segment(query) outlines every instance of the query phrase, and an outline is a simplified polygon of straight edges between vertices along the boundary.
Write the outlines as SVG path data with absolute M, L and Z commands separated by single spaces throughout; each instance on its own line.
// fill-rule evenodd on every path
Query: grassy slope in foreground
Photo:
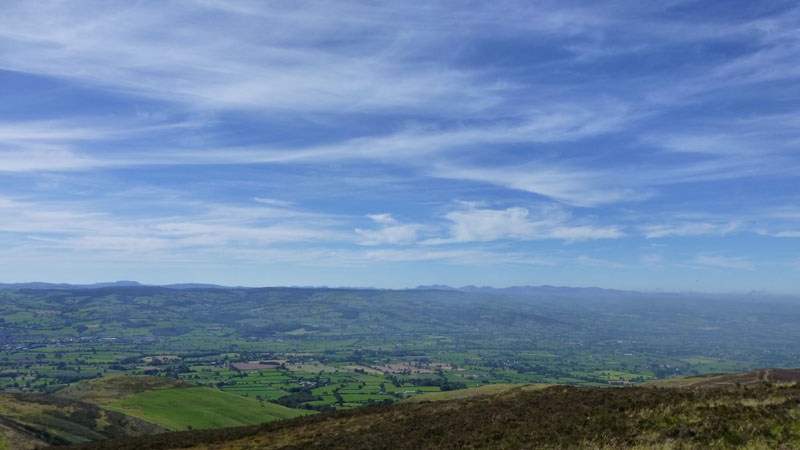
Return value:
M 137 376 L 113 376 L 85 381 L 58 391 L 56 395 L 67 398 L 82 400 L 100 405 L 109 410 L 120 412 L 158 425 L 171 430 L 216 428 L 258 424 L 274 420 L 290 418 L 311 413 L 310 411 L 292 409 L 279 405 L 239 396 L 165 377 Z
M 539 390 L 553 385 L 549 384 L 540 383 L 522 384 L 514 384 L 503 383 L 499 384 L 489 384 L 473 388 L 438 392 L 433 392 L 417 395 L 404 400 L 405 403 L 412 403 L 429 402 L 462 399 L 485 395 L 489 395 L 502 393 L 510 391 L 535 390 Z
M 120 413 L 105 410 L 93 404 L 46 395 L 13 393 L 1 393 L 0 398 L 0 450 L 15 450 L 39 448 L 48 444 L 65 444 L 127 436 L 140 436 L 167 431 L 153 424 Z
M 311 413 L 310 411 L 299 410 L 226 393 L 208 387 L 185 387 L 183 388 L 163 389 L 138 393 L 107 405 L 107 409 L 130 415 L 164 427 L 171 430 L 184 430 L 189 427 L 197 429 L 231 427 L 236 426 L 257 424 L 275 420 L 295 417 Z
M 92 443 L 77 448 L 89 450 L 159 450 L 190 448 L 198 450 L 292 449 L 434 449 L 490 448 L 495 449 L 543 448 L 552 449 L 716 449 L 727 448 L 780 449 L 800 448 L 800 384 L 789 382 L 774 383 L 761 381 L 757 372 L 744 377 L 754 381 L 748 384 L 683 389 L 636 387 L 612 388 L 579 388 L 567 386 L 553 386 L 542 390 L 516 391 L 449 401 L 402 404 L 333 412 L 270 423 L 259 426 L 163 434 L 144 438 Z M 800 371 L 785 371 L 785 379 L 800 375 Z

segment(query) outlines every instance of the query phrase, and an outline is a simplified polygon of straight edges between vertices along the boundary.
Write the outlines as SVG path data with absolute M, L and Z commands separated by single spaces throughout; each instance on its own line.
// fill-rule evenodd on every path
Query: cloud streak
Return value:
M 718 224 L 703 222 L 685 222 L 678 224 L 648 225 L 643 227 L 643 232 L 648 239 L 652 239 L 676 236 L 697 236 L 714 235 L 721 236 L 736 231 L 739 227 L 737 223 Z
M 575 225 L 569 223 L 569 215 L 557 207 L 541 207 L 531 213 L 527 208 L 513 207 L 504 210 L 482 209 L 473 209 L 449 212 L 444 216 L 451 222 L 448 226 L 450 237 L 429 239 L 423 243 L 431 245 L 472 242 L 486 242 L 506 239 L 521 240 L 557 239 L 569 242 L 596 239 L 616 239 L 625 235 L 617 226 L 599 227 L 592 225 Z
M 692 261 L 693 264 L 724 269 L 731 269 L 751 271 L 756 270 L 756 265 L 747 258 L 743 257 L 729 257 L 714 255 L 697 255 Z

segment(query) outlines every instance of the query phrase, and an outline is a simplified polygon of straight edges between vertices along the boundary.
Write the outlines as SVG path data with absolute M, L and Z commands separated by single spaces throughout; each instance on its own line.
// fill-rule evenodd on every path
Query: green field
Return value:
M 229 394 L 205 387 L 165 389 L 138 393 L 107 405 L 107 409 L 130 415 L 172 430 L 217 428 L 249 425 L 289 418 L 311 413 Z

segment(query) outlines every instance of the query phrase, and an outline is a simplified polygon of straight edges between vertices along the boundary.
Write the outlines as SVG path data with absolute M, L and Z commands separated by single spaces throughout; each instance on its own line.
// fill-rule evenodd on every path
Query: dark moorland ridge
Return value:
M 94 442 L 70 447 L 52 447 L 67 450 L 161 450 L 183 448 L 229 450 L 248 449 L 437 449 L 486 448 L 500 449 L 543 448 L 595 449 L 599 448 L 680 449 L 731 448 L 799 448 L 800 428 L 797 424 L 800 410 L 800 369 L 769 369 L 744 373 L 684 378 L 681 387 L 662 388 L 654 385 L 622 388 L 587 388 L 556 386 L 536 391 L 513 390 L 500 394 L 446 401 L 370 407 L 314 415 L 256 426 L 189 432 L 168 433 L 145 437 Z

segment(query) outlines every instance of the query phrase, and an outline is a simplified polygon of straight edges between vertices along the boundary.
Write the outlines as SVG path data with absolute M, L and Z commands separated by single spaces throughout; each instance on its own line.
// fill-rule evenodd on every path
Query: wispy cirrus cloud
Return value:
M 690 222 L 683 222 L 676 224 L 645 225 L 642 229 L 646 237 L 650 239 L 678 236 L 693 236 L 716 235 L 721 236 L 735 231 L 739 229 L 740 225 L 734 222 L 728 223 Z
M 558 258 L 543 256 L 534 256 L 520 252 L 510 252 L 506 250 L 466 249 L 452 249 L 446 250 L 418 248 L 410 249 L 382 249 L 370 250 L 364 253 L 362 261 L 399 262 L 443 262 L 458 265 L 472 265 L 483 266 L 499 264 L 514 264 L 548 266 L 558 264 Z
M 756 265 L 746 257 L 730 257 L 715 255 L 698 255 L 690 262 L 696 265 L 713 267 L 725 269 L 731 269 L 752 271 L 756 269 Z
M 800 230 L 786 230 L 778 232 L 772 234 L 772 236 L 778 237 L 799 238 L 800 238 Z
M 392 133 L 351 138 L 340 142 L 309 146 L 283 147 L 267 145 L 222 147 L 218 146 L 193 147 L 177 144 L 160 144 L 156 151 L 148 151 L 145 144 L 133 145 L 135 156 L 130 153 L 121 155 L 105 151 L 77 150 L 88 141 L 115 141 L 127 137 L 204 127 L 205 122 L 191 121 L 162 124 L 143 124 L 138 120 L 130 122 L 119 121 L 97 126 L 88 125 L 85 121 L 60 121 L 0 122 L 0 145 L 16 150 L 3 153 L 7 159 L 0 169 L 13 170 L 12 155 L 29 156 L 31 170 L 37 170 L 35 163 L 40 162 L 42 170 L 58 165 L 47 165 L 46 158 L 37 157 L 36 152 L 50 148 L 76 160 L 83 160 L 86 168 L 109 166 L 186 165 L 269 163 L 292 163 L 358 160 L 388 161 L 416 166 L 418 157 L 428 157 L 493 145 L 573 141 L 589 136 L 611 132 L 628 117 L 623 105 L 578 105 L 562 104 L 531 111 L 515 119 L 503 121 L 481 121 L 446 128 L 413 126 Z M 63 164 L 63 170 L 73 170 L 80 165 Z M 491 150 L 477 150 L 482 154 Z
M 679 129 L 644 134 L 641 141 L 646 145 L 656 147 L 670 153 L 670 158 L 683 164 L 658 170 L 652 169 L 648 172 L 654 183 L 677 184 L 690 182 L 750 178 L 768 175 L 785 177 L 796 171 L 800 164 L 796 149 L 800 141 L 796 112 L 775 114 L 755 111 L 745 114 L 706 119 L 701 123 L 695 124 L 692 130 Z
M 509 167 L 468 167 L 445 164 L 435 166 L 432 170 L 435 175 L 443 178 L 460 179 L 493 184 L 544 196 L 569 205 L 591 207 L 612 203 L 638 201 L 651 197 L 653 193 L 650 188 L 635 189 L 613 178 L 603 170 L 596 170 L 546 163 L 531 163 Z
M 165 155 L 179 147 L 169 148 L 187 131 L 197 131 L 203 128 L 207 122 L 200 120 L 170 121 L 137 118 L 129 119 L 83 118 L 23 121 L 18 120 L 8 121 L 0 120 L 0 172 L 81 171 L 112 167 L 132 167 L 155 164 L 157 160 L 169 162 Z M 161 141 L 165 151 L 161 152 L 149 151 L 153 140 Z
M 103 133 L 52 133 L 40 127 L 32 132 L 58 144 L 49 148 L 33 145 L 4 152 L 0 171 L 76 170 L 90 168 L 159 165 L 268 164 L 360 160 L 406 164 L 441 153 L 481 154 L 505 145 L 571 142 L 630 128 L 642 116 L 653 116 L 653 104 L 634 95 L 567 95 L 563 92 L 520 105 L 518 94 L 530 87 L 511 79 L 500 82 L 473 68 L 453 69 L 455 60 L 430 58 L 420 53 L 466 37 L 475 39 L 463 26 L 493 28 L 503 22 L 509 39 L 531 33 L 553 40 L 578 54 L 591 46 L 601 50 L 587 59 L 593 60 L 713 39 L 740 39 L 758 36 L 761 45 L 775 50 L 755 53 L 753 58 L 791 61 L 791 28 L 796 11 L 770 18 L 713 23 L 670 20 L 661 15 L 668 6 L 532 8 L 511 4 L 454 13 L 441 5 L 337 5 L 336 12 L 322 2 L 302 2 L 291 8 L 244 3 L 190 2 L 187 8 L 162 4 L 157 15 L 147 5 L 132 5 L 122 10 L 91 2 L 68 7 L 55 3 L 17 3 L 13 9 L 18 20 L 3 21 L 7 69 L 77 80 L 115 90 L 186 104 L 191 107 L 277 111 L 355 113 L 365 111 L 424 111 L 447 126 L 431 130 L 408 129 L 375 135 L 350 137 L 337 143 L 284 148 L 268 145 L 164 148 L 134 155 L 101 154 L 65 144 Z M 682 167 L 600 167 L 559 160 L 534 148 L 522 171 L 517 164 L 488 168 L 448 155 L 431 170 L 422 169 L 429 176 L 486 183 L 543 195 L 572 205 L 592 206 L 650 198 L 656 191 L 653 186 L 752 174 L 754 164 L 717 161 Z M 696 152 L 727 153 L 723 132 L 661 139 L 667 147 Z M 737 79 L 758 65 L 744 59 L 718 66 L 715 79 Z M 612 28 L 642 44 L 632 47 L 597 37 Z M 587 61 L 586 54 L 547 63 L 565 67 Z M 385 34 L 379 42 L 360 40 L 364 33 L 379 29 Z M 453 126 L 453 111 L 470 111 L 462 125 Z M 334 29 L 343 36 L 332 46 L 328 37 Z M 631 92 L 648 92 L 653 85 L 634 85 Z M 212 17 L 216 27 L 194 27 Z M 621 171 L 630 172 L 624 181 L 613 175 Z M 688 73 L 685 78 L 697 86 L 702 85 Z M 106 135 L 119 135 L 119 131 L 105 130 Z M 560 84 L 548 79 L 551 89 Z M 484 119 L 500 117 L 494 124 Z
M 290 242 L 317 242 L 347 240 L 347 235 L 341 230 L 336 218 L 324 215 L 272 207 L 233 207 L 228 205 L 200 204 L 187 204 L 194 212 L 180 216 L 154 215 L 133 219 L 102 211 L 93 211 L 89 205 L 23 201 L 0 197 L 0 212 L 4 218 L 0 225 L 0 232 L 19 234 L 19 241 L 35 247 L 74 251 L 115 252 L 144 255 L 157 251 L 195 251 L 199 248 L 224 251 L 231 248 L 251 246 L 261 247 Z
M 17 19 L 0 21 L 5 56 L 0 68 L 66 78 L 139 95 L 201 107 L 320 112 L 347 109 L 370 110 L 431 108 L 452 110 L 456 108 L 479 109 L 493 101 L 489 85 L 466 96 L 464 87 L 476 88 L 476 75 L 467 70 L 456 70 L 424 62 L 415 63 L 415 48 L 442 35 L 431 28 L 429 33 L 410 33 L 405 18 L 416 24 L 436 21 L 444 11 L 434 6 L 427 8 L 341 4 L 334 8 L 323 2 L 302 2 L 287 8 L 279 5 L 232 3 L 231 7 L 204 2 L 164 5 L 132 4 L 122 8 L 100 2 L 86 2 L 66 5 L 55 2 L 36 3 L 20 2 L 10 6 L 9 15 Z M 383 40 L 365 41 L 361 36 L 380 30 Z M 330 32 L 339 34 L 339 42 L 330 43 Z
M 254 197 L 253 200 L 260 203 L 272 206 L 283 207 L 288 207 L 293 205 L 293 202 L 288 201 L 279 199 L 259 197 Z

